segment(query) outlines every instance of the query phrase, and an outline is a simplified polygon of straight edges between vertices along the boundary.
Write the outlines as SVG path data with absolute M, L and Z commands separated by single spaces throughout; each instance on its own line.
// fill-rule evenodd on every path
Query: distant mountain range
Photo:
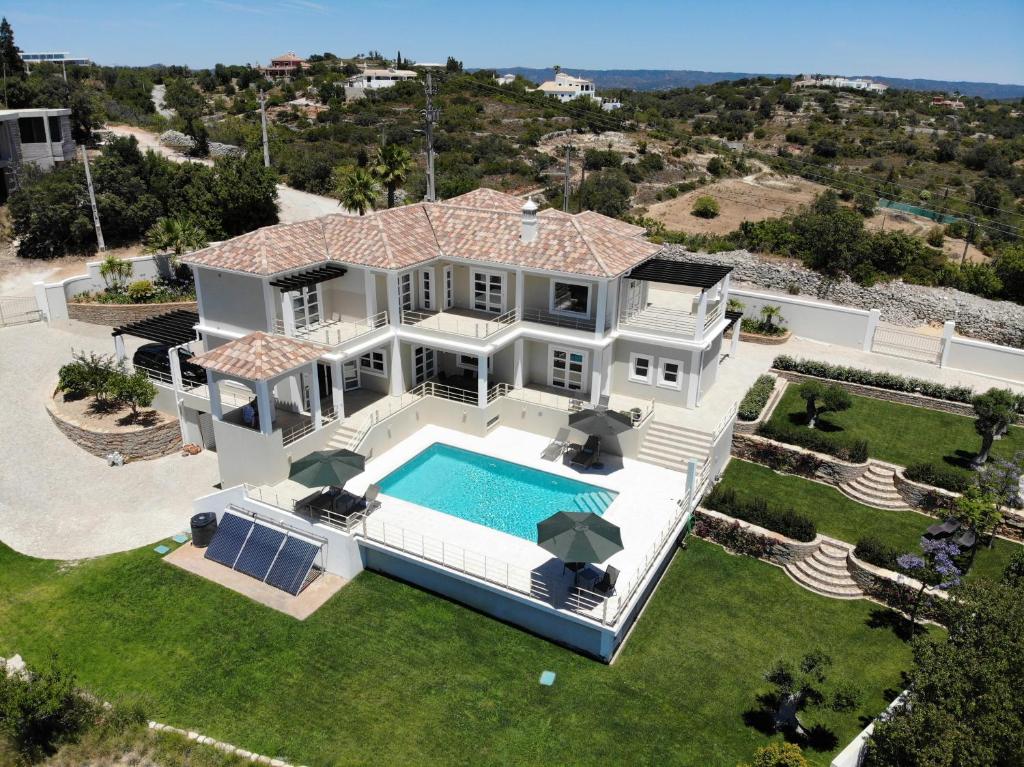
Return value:
M 728 72 L 713 72 L 694 70 L 592 70 L 568 68 L 564 71 L 593 80 L 598 89 L 627 88 L 639 91 L 664 90 L 760 76 L 779 77 L 783 74 Z M 990 99 L 1024 99 L 1024 85 L 921 79 L 910 79 L 870 75 L 857 75 L 887 84 L 891 87 L 920 91 L 938 91 L 951 94 L 956 91 L 965 96 L 978 96 Z M 553 79 L 555 72 L 551 69 L 508 67 L 495 69 L 499 74 L 514 73 L 536 82 Z

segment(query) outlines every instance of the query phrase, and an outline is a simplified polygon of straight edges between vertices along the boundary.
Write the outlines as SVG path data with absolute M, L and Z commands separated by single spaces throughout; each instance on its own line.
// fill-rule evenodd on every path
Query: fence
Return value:
M 281 319 L 274 319 L 274 329 L 275 333 L 330 346 L 334 346 L 363 335 L 388 324 L 388 315 L 386 310 L 367 317 L 365 320 L 351 321 L 336 320 L 317 323 L 312 326 L 294 328 L 291 333 L 287 333 L 284 323 Z
M 565 328 L 586 331 L 594 331 L 596 328 L 596 321 L 587 319 L 569 317 L 557 315 L 538 309 L 527 308 L 523 310 L 522 316 L 522 320 Z
M 877 353 L 907 358 L 930 363 L 938 363 L 942 353 L 943 340 L 941 336 L 936 336 L 915 332 L 897 327 L 878 325 L 874 332 L 871 345 L 871 350 Z
M 283 428 L 282 431 L 282 441 L 283 445 L 290 445 L 305 436 L 312 433 L 316 430 L 314 420 L 310 416 L 309 420 Z M 321 417 L 322 426 L 337 420 L 338 415 L 337 409 L 332 405 L 322 410 Z
M 403 311 L 401 318 L 402 324 L 444 333 L 479 338 L 486 338 L 512 325 L 519 319 L 517 310 L 514 308 L 492 319 L 477 319 L 461 316 L 451 312 L 441 312 L 433 313 L 414 311 Z
M 43 320 L 43 312 L 38 308 L 37 300 L 33 297 L 0 297 L 0 326 L 23 324 Z

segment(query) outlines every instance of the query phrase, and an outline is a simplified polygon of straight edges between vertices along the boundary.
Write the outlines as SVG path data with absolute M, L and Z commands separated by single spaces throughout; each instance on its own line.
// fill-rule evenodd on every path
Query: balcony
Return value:
M 402 325 L 420 330 L 426 330 L 451 335 L 480 339 L 486 339 L 514 325 L 519 318 L 517 309 L 512 309 L 498 316 L 488 313 L 458 308 L 454 308 L 439 312 L 403 311 L 401 317 Z
M 343 320 L 325 320 L 300 327 L 288 332 L 283 321 L 279 319 L 275 319 L 273 327 L 275 334 L 294 338 L 328 346 L 334 347 L 388 325 L 388 315 L 386 311 L 382 311 L 368 317 L 364 320 L 347 321 Z
M 661 335 L 675 336 L 687 339 L 700 340 L 724 316 L 725 302 L 719 301 L 707 306 L 707 310 L 701 330 L 698 335 L 699 313 L 676 305 L 648 303 L 644 306 L 623 307 L 620 317 L 620 327 Z

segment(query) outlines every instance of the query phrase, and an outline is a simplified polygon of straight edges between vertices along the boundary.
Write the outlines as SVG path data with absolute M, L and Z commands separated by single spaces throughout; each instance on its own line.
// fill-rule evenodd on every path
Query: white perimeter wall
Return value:
M 798 297 L 781 296 L 731 288 L 728 297 L 737 299 L 744 304 L 744 318 L 758 319 L 762 306 L 769 305 L 779 306 L 787 327 L 794 335 L 818 341 L 861 349 L 868 329 L 869 311 Z
M 946 367 L 963 370 L 1024 383 L 1024 350 L 1001 346 L 968 338 L 954 336 L 951 340 L 948 356 L 946 360 Z
M 50 321 L 68 319 L 67 304 L 79 293 L 100 291 L 106 288 L 107 284 L 100 275 L 101 260 L 86 263 L 86 273 L 54 283 L 38 282 L 34 284 L 37 306 Z M 148 279 L 153 280 L 170 274 L 170 263 L 168 255 L 147 255 L 124 259 L 132 265 L 132 280 Z

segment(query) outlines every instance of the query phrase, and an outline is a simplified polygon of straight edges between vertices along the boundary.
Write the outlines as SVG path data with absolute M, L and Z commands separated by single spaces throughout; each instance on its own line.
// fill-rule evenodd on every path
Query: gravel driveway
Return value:
M 43 407 L 55 383 L 58 367 L 69 359 L 72 348 L 112 354 L 113 346 L 109 328 L 70 321 L 50 327 L 42 323 L 0 328 L 0 382 L 6 398 L 0 412 L 0 433 L 4 450 L 0 454 L 0 540 L 22 553 L 43 558 L 78 559 L 139 547 L 187 529 L 194 497 L 214 491 L 218 477 L 216 455 L 208 452 L 186 458 L 177 455 L 110 468 L 103 459 L 92 456 L 65 438 L 52 423 Z

